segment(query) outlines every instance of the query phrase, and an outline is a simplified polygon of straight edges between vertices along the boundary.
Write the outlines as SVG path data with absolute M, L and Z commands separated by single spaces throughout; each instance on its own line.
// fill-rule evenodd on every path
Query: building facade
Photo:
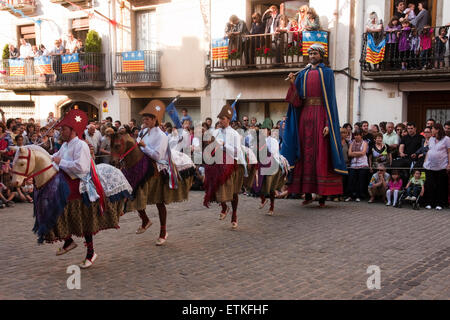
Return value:
M 241 93 L 237 108 L 239 116 L 256 117 L 259 123 L 269 116 L 275 122 L 284 116 L 288 107 L 285 101 L 288 84 L 284 79 L 291 72 L 295 72 L 307 65 L 307 56 L 289 54 L 291 43 L 295 42 L 292 35 L 244 37 L 231 41 L 228 47 L 228 54 L 234 53 L 234 59 L 218 60 L 213 58 L 212 41 L 224 36 L 225 27 L 231 15 L 237 15 L 250 29 L 252 12 L 264 13 L 270 5 L 276 4 L 284 15 L 293 16 L 301 5 L 306 4 L 315 9 L 320 18 L 321 29 L 328 38 L 328 64 L 335 71 L 337 100 L 341 124 L 363 120 L 371 122 L 413 120 L 421 124 L 428 117 L 449 118 L 450 77 L 448 43 L 444 59 L 445 67 L 437 69 L 403 71 L 398 67 L 386 68 L 387 62 L 378 70 L 372 70 L 364 60 L 367 41 L 365 26 L 371 12 L 376 12 L 385 26 L 395 12 L 396 0 L 311 0 L 307 1 L 225 0 L 75 0 L 71 1 L 53 0 L 1 0 L 0 5 L 0 45 L 13 44 L 18 46 L 20 37 L 32 44 L 43 44 L 51 50 L 55 39 L 65 39 L 70 31 L 79 39 L 85 37 L 88 30 L 96 30 L 102 39 L 102 52 L 94 58 L 87 54 L 80 62 L 80 74 L 74 78 L 62 76 L 59 82 L 31 73 L 19 79 L 10 77 L 4 61 L 0 82 L 0 105 L 10 117 L 35 118 L 44 122 L 49 112 L 54 112 L 57 117 L 76 105 L 88 112 L 91 119 L 103 119 L 108 116 L 125 122 L 138 117 L 138 113 L 154 98 L 168 103 L 177 95 L 181 96 L 176 108 L 185 108 L 196 122 L 210 116 L 214 119 L 224 104 L 231 102 Z M 426 0 L 432 27 L 443 26 L 450 22 L 450 0 Z M 124 62 L 128 56 L 140 52 L 144 53 L 144 67 L 136 72 L 126 71 Z M 270 49 L 272 56 L 262 58 L 261 49 Z M 86 63 L 93 58 L 96 62 Z

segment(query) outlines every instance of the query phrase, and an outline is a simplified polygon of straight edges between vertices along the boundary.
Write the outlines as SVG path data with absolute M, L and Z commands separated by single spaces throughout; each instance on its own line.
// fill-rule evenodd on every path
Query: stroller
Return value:
M 400 196 L 397 206 L 398 208 L 402 208 L 402 206 L 404 203 L 408 203 L 412 204 L 412 208 L 415 210 L 420 210 L 420 206 L 419 202 L 422 196 L 418 195 L 415 200 L 406 200 L 407 196 L 407 192 L 405 191 L 403 191 Z
M 422 196 L 418 195 L 416 196 L 414 200 L 410 199 L 407 199 L 408 195 L 407 191 L 405 189 L 401 194 L 399 199 L 398 202 L 398 207 L 401 208 L 403 204 L 404 203 L 408 203 L 412 204 L 412 208 L 415 210 L 419 210 L 420 208 L 420 203 Z M 421 177 L 424 181 L 425 179 L 425 174 L 423 171 L 421 174 Z

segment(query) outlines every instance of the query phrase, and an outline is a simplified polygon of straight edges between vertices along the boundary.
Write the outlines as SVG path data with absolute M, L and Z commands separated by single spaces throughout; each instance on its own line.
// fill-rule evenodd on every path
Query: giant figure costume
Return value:
M 300 72 L 288 91 L 287 98 L 289 105 L 281 152 L 291 165 L 295 165 L 289 187 L 289 193 L 304 193 L 308 195 L 315 193 L 322 196 L 343 194 L 342 175 L 347 174 L 346 164 L 344 158 L 341 144 L 339 120 L 335 92 L 334 74 L 331 69 L 321 63 L 314 67 L 310 65 Z M 323 56 L 324 52 L 320 45 L 313 45 L 310 50 L 316 50 Z M 324 137 L 323 131 L 326 126 L 330 132 Z

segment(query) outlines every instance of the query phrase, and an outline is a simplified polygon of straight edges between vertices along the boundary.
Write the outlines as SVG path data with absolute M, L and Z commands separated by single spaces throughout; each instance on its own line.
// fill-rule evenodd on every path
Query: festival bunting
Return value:
M 386 39 L 384 39 L 377 45 L 376 45 L 372 35 L 369 32 L 367 35 L 367 41 L 366 58 L 366 62 L 374 64 L 378 64 L 384 60 L 385 52 Z
M 308 50 L 313 43 L 318 43 L 324 46 L 325 50 L 325 57 L 328 57 L 328 36 L 327 32 L 323 31 L 303 31 L 302 52 L 304 56 L 308 55 Z
M 51 57 L 49 56 L 42 56 L 34 58 L 34 66 L 35 74 L 37 75 L 48 74 L 52 74 L 51 59 Z
M 78 73 L 80 68 L 79 57 L 78 53 L 73 53 L 75 54 L 62 55 L 62 72 L 63 74 L 72 73 Z
M 212 59 L 214 60 L 218 60 L 222 59 L 224 60 L 228 59 L 228 51 L 229 39 L 225 38 L 221 38 L 217 39 L 212 40 Z
M 132 51 L 130 52 L 123 52 L 122 55 L 122 68 L 123 72 L 144 72 L 145 70 L 144 57 L 144 51 Z
M 24 76 L 25 74 L 25 72 L 24 59 L 9 59 L 9 66 L 10 76 Z

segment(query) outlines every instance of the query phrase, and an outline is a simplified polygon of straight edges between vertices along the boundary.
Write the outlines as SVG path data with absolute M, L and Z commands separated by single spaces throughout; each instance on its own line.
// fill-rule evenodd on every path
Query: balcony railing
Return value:
M 79 59 L 79 67 L 75 67 L 70 71 L 63 69 L 62 56 L 49 56 L 49 64 L 43 66 L 38 63 L 36 58 L 16 59 L 0 60 L 0 88 L 10 90 L 42 90 L 65 89 L 81 89 L 104 88 L 106 84 L 105 73 L 105 55 L 101 53 L 80 53 L 78 57 Z
M 307 65 L 309 61 L 308 55 L 303 55 L 302 32 L 282 32 L 284 33 L 237 36 L 230 38 L 228 46 L 225 53 L 226 59 L 215 59 L 213 52 L 211 62 L 212 72 L 230 72 L 275 69 L 280 68 L 296 68 Z M 324 63 L 328 63 L 327 56 Z
M 450 78 L 450 64 L 448 47 L 448 43 L 439 43 L 439 37 L 440 31 L 445 30 L 445 34 L 448 35 L 449 26 L 437 27 L 425 28 L 419 32 L 416 29 L 374 33 L 364 33 L 362 41 L 363 42 L 360 63 L 365 75 L 372 78 L 387 81 L 412 80 L 418 77 L 425 78 Z M 385 39 L 384 56 L 380 63 L 375 52 L 382 48 L 381 43 Z
M 36 9 L 36 4 L 35 0 L 2 0 L 2 2 L 0 2 L 0 10 L 6 10 L 15 15 L 16 16 L 20 16 L 22 15 L 18 12 L 13 10 L 13 9 L 17 9 L 22 11 L 25 14 L 31 15 L 31 14 L 35 13 Z
M 139 87 L 157 87 L 161 86 L 160 65 L 160 57 L 161 53 L 159 51 L 143 50 L 145 51 L 121 52 L 116 53 L 116 60 L 114 76 L 115 86 L 132 87 L 134 86 Z M 138 53 L 142 54 L 142 56 L 133 61 L 134 65 L 126 65 L 131 62 L 127 60 L 126 56 Z

